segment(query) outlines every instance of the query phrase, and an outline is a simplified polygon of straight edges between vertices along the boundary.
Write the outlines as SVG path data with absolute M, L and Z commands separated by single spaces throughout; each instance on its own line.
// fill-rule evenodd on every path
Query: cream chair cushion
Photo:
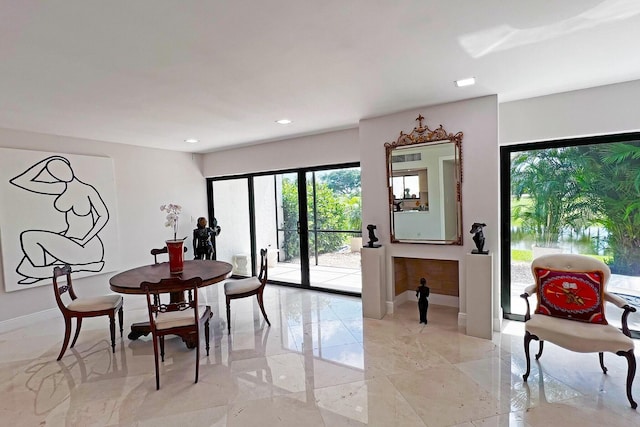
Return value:
M 68 310 L 79 312 L 84 312 L 106 310 L 114 308 L 120 304 L 123 299 L 121 295 L 103 295 L 105 296 L 87 297 L 78 298 L 72 301 L 66 306 Z
M 525 324 L 526 330 L 543 341 L 549 341 L 572 351 L 585 353 L 594 352 L 608 352 L 629 351 L 635 347 L 632 339 L 623 334 L 615 326 L 589 323 L 564 319 L 538 314 L 534 314 Z
M 195 324 L 195 316 L 192 308 L 181 311 L 161 312 L 155 317 L 154 322 L 157 330 L 164 330 L 178 327 L 187 326 Z M 207 307 L 204 305 L 198 305 L 198 311 L 200 314 L 205 312 Z
M 240 294 L 251 291 L 255 290 L 261 286 L 261 282 L 259 281 L 257 277 L 249 277 L 251 278 L 239 279 L 241 280 L 227 281 L 224 286 L 225 295 L 233 295 Z

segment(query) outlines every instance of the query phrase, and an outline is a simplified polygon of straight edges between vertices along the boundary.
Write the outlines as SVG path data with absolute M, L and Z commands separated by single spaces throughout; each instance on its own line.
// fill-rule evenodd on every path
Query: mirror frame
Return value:
M 431 130 L 428 126 L 423 125 L 424 117 L 420 114 L 416 119 L 418 126 L 414 127 L 411 133 L 407 134 L 401 131 L 399 136 L 395 142 L 388 142 L 384 144 L 386 154 L 387 170 L 387 182 L 389 206 L 389 224 L 391 243 L 412 243 L 446 245 L 463 245 L 462 220 L 462 211 L 461 188 L 463 175 L 462 160 L 462 146 L 463 132 L 458 132 L 455 134 L 449 133 L 440 125 L 437 129 Z M 392 168 L 392 156 L 395 149 L 408 146 L 417 145 L 434 145 L 448 142 L 454 144 L 456 162 L 458 166 L 456 169 L 456 188 L 457 238 L 449 240 L 427 239 L 396 239 L 394 229 L 394 198 L 392 184 L 393 171 Z

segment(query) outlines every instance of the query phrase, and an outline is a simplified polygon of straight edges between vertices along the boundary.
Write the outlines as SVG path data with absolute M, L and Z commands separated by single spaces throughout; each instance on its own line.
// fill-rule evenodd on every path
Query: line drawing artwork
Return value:
M 70 264 L 74 272 L 101 272 L 105 265 L 105 249 L 100 234 L 110 220 L 109 210 L 98 190 L 92 185 L 81 180 L 76 176 L 70 160 L 60 155 L 54 155 L 43 159 L 29 167 L 18 175 L 10 179 L 9 183 L 31 193 L 36 197 L 44 197 L 55 196 L 52 201 L 54 210 L 64 217 L 65 228 L 59 229 L 31 228 L 20 232 L 20 247 L 22 251 L 22 257 L 15 270 L 21 278 L 18 285 L 30 285 L 43 280 L 51 279 L 54 265 Z

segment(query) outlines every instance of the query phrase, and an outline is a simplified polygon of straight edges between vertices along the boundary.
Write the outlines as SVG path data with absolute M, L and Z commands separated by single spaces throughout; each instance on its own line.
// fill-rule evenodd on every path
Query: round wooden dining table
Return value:
M 222 281 L 231 275 L 232 265 L 226 262 L 211 260 L 185 260 L 184 265 L 183 272 L 178 274 L 169 274 L 169 262 L 148 265 L 134 268 L 117 274 L 110 279 L 110 289 L 115 292 L 125 294 L 137 294 L 144 295 L 145 291 L 141 285 L 144 282 L 156 283 L 163 279 L 174 277 L 179 277 L 184 280 L 195 278 L 199 278 L 203 281 L 201 287 L 208 286 Z M 139 322 L 131 325 L 131 331 L 127 337 L 132 340 L 138 339 L 141 336 L 149 334 L 150 330 L 149 322 Z M 172 302 L 184 298 L 183 293 L 170 296 Z M 187 346 L 192 347 L 188 341 Z

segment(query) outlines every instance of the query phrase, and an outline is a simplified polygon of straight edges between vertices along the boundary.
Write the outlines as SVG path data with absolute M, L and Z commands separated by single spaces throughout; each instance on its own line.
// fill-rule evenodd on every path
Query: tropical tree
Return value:
M 353 195 L 359 195 L 361 190 L 361 176 L 359 168 L 352 168 L 348 169 L 341 169 L 329 172 L 322 180 L 327 183 L 328 187 L 336 193 L 350 196 Z
M 318 254 L 332 252 L 346 243 L 344 233 L 323 233 L 322 230 L 352 230 L 357 231 L 361 230 L 361 219 L 360 196 L 341 194 L 330 188 L 329 182 L 316 182 L 315 191 L 313 191 L 312 183 L 307 183 L 307 209 L 310 228 L 310 247 L 314 248 L 317 239 Z M 298 199 L 297 184 L 293 181 L 285 178 L 282 182 L 282 198 L 284 239 L 282 246 L 286 258 L 290 259 L 299 256 L 299 237 L 297 232 L 298 210 Z M 315 193 L 315 202 L 312 198 Z
M 585 184 L 591 197 L 592 207 L 598 211 L 602 223 L 609 233 L 608 242 L 612 256 L 609 262 L 613 272 L 619 274 L 640 275 L 640 212 L 640 141 L 591 145 L 576 148 L 581 158 L 588 162 L 585 171 Z
M 533 233 L 538 246 L 557 248 L 562 229 L 566 227 L 580 228 L 588 220 L 592 211 L 584 194 L 584 163 L 574 147 L 567 147 L 528 151 L 516 154 L 511 160 L 511 195 L 518 201 L 526 197 L 530 203 L 522 203 L 512 208 L 512 215 L 520 220 L 523 226 Z

